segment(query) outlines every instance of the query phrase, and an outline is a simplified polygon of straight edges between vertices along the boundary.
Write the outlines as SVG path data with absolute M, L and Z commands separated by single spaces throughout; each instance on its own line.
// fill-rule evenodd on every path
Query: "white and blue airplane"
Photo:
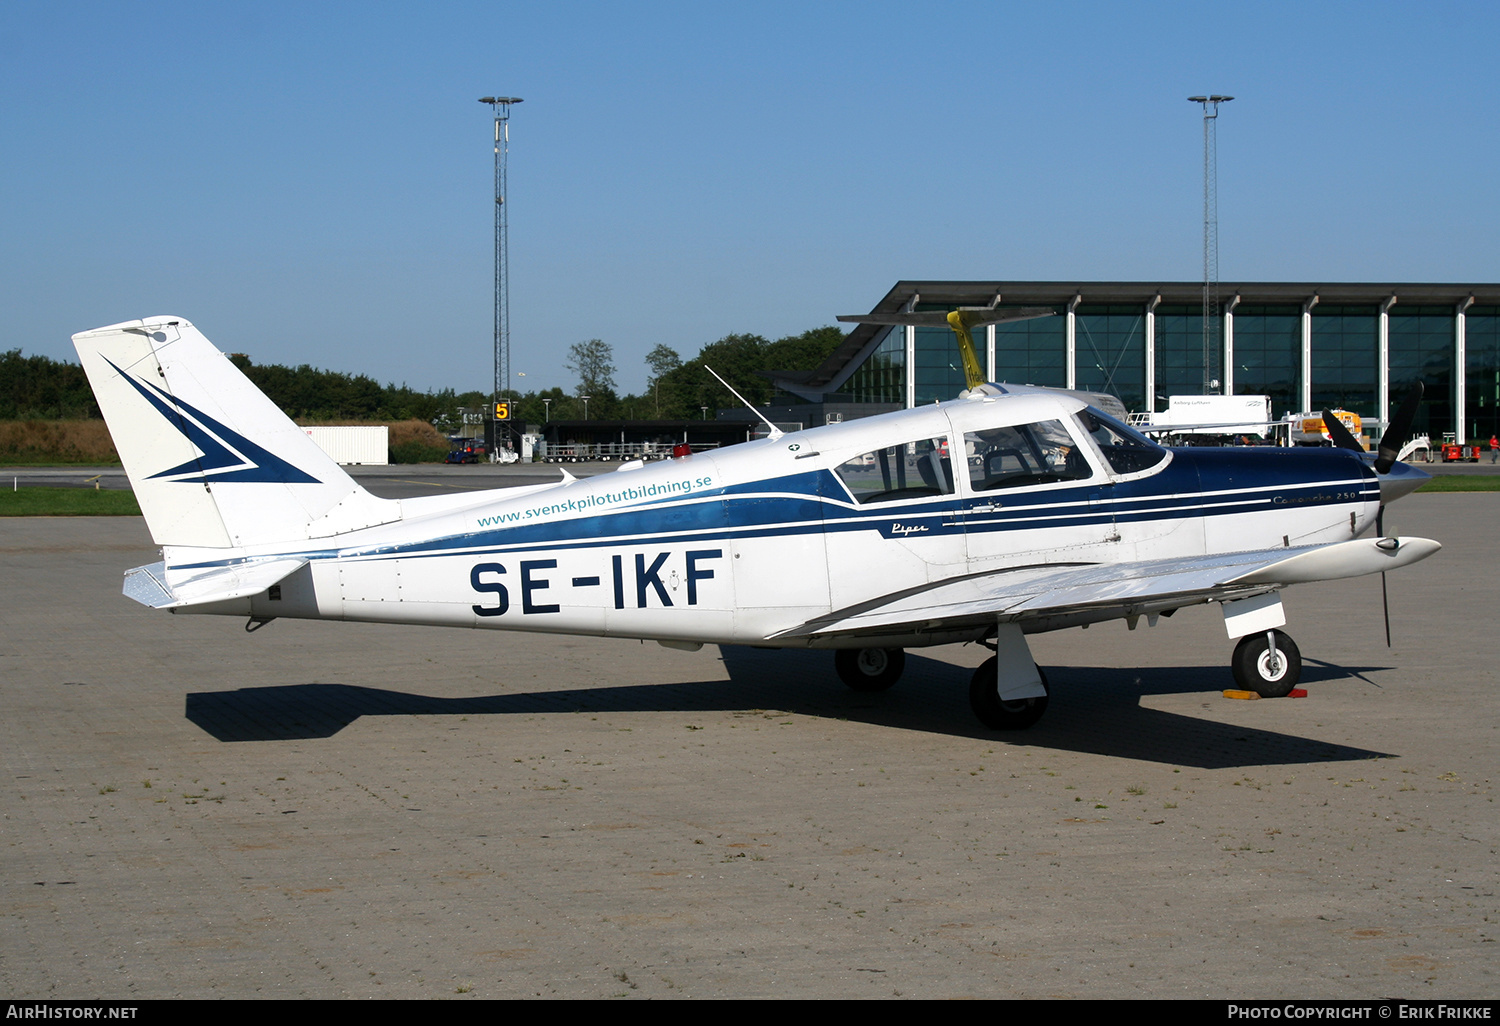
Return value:
M 1430 539 L 1372 537 L 1383 504 L 1414 490 L 1428 476 L 1393 460 L 1340 449 L 1166 449 L 1075 395 L 1029 387 L 975 383 L 957 400 L 767 438 L 714 451 L 547 485 L 398 500 L 369 495 L 187 321 L 164 315 L 81 332 L 73 338 L 162 560 L 125 572 L 124 594 L 154 609 L 246 617 L 248 629 L 284 617 L 642 638 L 689 651 L 710 643 L 833 650 L 837 674 L 855 690 L 883 691 L 901 676 L 906 648 L 979 641 L 996 653 L 974 672 L 969 697 L 978 719 L 994 730 L 1030 727 L 1046 710 L 1048 682 L 1028 651 L 1027 635 L 1121 618 L 1134 626 L 1200 603 L 1220 603 L 1239 684 L 1267 696 L 1285 695 L 1299 680 L 1300 654 L 1286 633 L 1280 591 L 1288 585 L 1382 572 L 1417 562 L 1441 548 Z

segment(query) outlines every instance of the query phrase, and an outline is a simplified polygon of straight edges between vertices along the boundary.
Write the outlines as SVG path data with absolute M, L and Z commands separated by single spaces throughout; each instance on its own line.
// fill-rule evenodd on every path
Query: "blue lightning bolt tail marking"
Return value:
M 108 363 L 204 455 L 153 475 L 151 479 L 177 477 L 190 474 L 201 475 L 181 479 L 190 483 L 207 482 L 318 483 L 322 482 L 273 454 L 184 401 L 134 377 L 106 358 Z M 239 468 L 222 472 L 224 468 Z

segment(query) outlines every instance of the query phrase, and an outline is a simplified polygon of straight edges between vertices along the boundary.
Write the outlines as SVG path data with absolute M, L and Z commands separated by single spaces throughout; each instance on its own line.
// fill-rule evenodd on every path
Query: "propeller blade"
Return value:
M 1382 602 L 1387 648 L 1391 649 L 1391 638 L 1386 575 L 1383 571 L 1381 575 L 1382 593 Z M 1384 507 L 1383 502 L 1377 511 L 1376 526 L 1378 536 L 1384 537 L 1383 523 Z
M 1387 594 L 1386 575 L 1383 571 L 1381 574 L 1382 594 L 1382 603 L 1384 616 L 1385 632 L 1387 647 L 1389 650 L 1392 646 L 1391 641 L 1389 611 Z
M 1363 453 L 1365 450 L 1344 425 L 1330 411 L 1325 409 L 1322 413 L 1323 424 L 1333 443 L 1337 447 Z
M 1410 438 L 1412 426 L 1424 391 L 1423 383 L 1419 380 L 1412 385 L 1395 416 L 1378 444 L 1378 455 L 1375 464 L 1376 473 L 1386 474 L 1396 462 L 1401 447 Z

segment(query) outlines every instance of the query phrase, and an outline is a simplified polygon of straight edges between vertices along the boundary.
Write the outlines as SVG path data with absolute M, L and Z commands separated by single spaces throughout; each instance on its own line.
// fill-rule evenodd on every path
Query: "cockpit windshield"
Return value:
M 1077 416 L 1084 429 L 1094 440 L 1106 460 L 1115 473 L 1122 475 L 1138 473 L 1155 467 L 1168 458 L 1168 451 L 1132 428 L 1118 421 L 1094 407 L 1090 406 L 1079 412 Z

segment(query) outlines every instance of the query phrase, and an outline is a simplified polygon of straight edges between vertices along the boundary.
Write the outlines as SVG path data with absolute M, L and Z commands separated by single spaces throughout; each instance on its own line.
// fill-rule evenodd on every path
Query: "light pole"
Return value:
M 545 422 L 550 423 L 550 405 L 553 400 L 551 399 L 543 399 Z
M 477 101 L 491 106 L 494 118 L 494 235 L 495 255 L 494 278 L 494 366 L 492 402 L 499 402 L 502 392 L 510 383 L 510 356 L 508 310 L 508 206 L 506 200 L 508 142 L 508 120 L 511 106 L 523 102 L 520 97 L 486 96 Z
M 588 395 L 579 395 L 584 405 L 584 418 L 585 422 L 589 419 L 588 414 L 588 402 L 592 397 Z
M 1203 394 L 1208 396 L 1217 384 L 1217 376 L 1213 372 L 1218 346 L 1217 306 L 1218 264 L 1216 167 L 1216 124 L 1219 104 L 1233 100 L 1233 96 L 1213 94 L 1188 97 L 1188 101 L 1202 104 L 1203 114 L 1204 166 L 1203 215 L 1203 260 L 1204 280 L 1202 312 L 1203 380 Z

